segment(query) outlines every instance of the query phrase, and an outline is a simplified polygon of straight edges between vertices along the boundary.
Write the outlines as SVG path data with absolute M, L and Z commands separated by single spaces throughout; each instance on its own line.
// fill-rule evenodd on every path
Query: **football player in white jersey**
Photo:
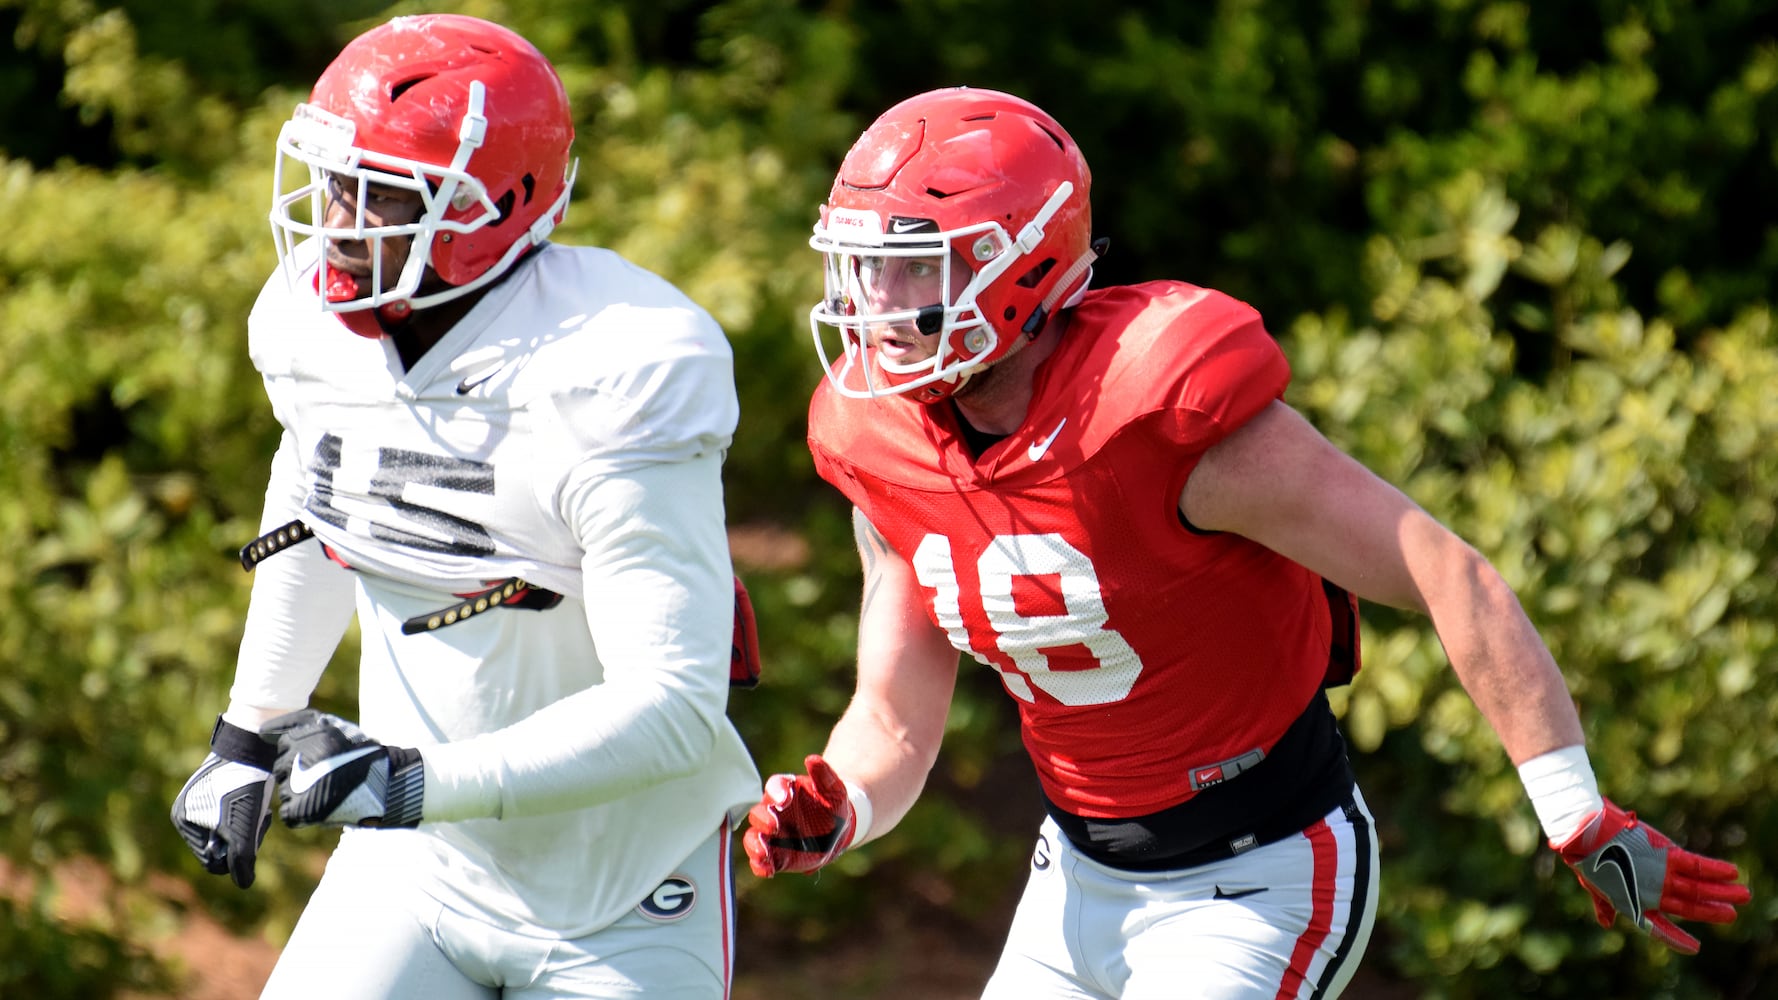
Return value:
M 515 32 L 473 17 L 398 17 L 349 43 L 280 133 L 272 221 L 281 260 L 249 317 L 250 349 L 284 433 L 272 464 L 261 537 L 241 553 L 256 575 L 234 682 L 205 760 L 174 803 L 174 822 L 207 869 L 248 887 L 274 802 L 287 825 L 346 828 L 264 991 L 271 998 L 478 1000 L 497 997 L 727 997 L 732 967 L 731 826 L 759 792 L 758 773 L 726 713 L 735 592 L 724 526 L 720 465 L 738 417 L 730 348 L 715 321 L 670 284 L 605 250 L 548 243 L 570 199 L 573 131 L 565 90 L 548 60 Z M 306 708 L 319 676 L 355 613 L 363 636 L 357 724 Z

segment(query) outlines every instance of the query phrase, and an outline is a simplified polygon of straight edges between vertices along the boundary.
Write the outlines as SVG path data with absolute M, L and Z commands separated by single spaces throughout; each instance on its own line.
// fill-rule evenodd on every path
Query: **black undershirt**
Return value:
M 1309 704 L 1259 764 L 1224 783 L 1206 788 L 1178 805 L 1141 817 L 1109 819 L 1076 816 L 1045 798 L 1045 809 L 1072 843 L 1083 855 L 1110 867 L 1138 871 L 1174 870 L 1212 862 L 1300 833 L 1349 798 L 1354 781 L 1342 738 L 1323 691 L 1317 691 Z
M 950 404 L 965 445 L 970 449 L 973 458 L 979 459 L 986 450 L 1005 438 L 1006 434 L 993 434 L 979 430 L 968 421 L 953 401 Z

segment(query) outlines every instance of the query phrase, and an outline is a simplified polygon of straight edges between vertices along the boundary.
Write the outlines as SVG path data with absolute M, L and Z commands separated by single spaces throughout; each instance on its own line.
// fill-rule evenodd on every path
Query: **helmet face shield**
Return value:
M 1083 295 L 1096 254 L 1091 245 L 1090 172 L 1077 147 L 1055 119 L 1027 101 L 996 91 L 957 87 L 920 94 L 889 109 L 861 134 L 840 166 L 810 242 L 825 257 L 826 295 L 811 311 L 811 327 L 830 381 L 845 396 L 869 396 L 909 393 L 920 402 L 933 403 L 958 390 L 972 374 L 1009 356 L 1046 328 L 1051 316 Z M 897 283 L 913 276 L 876 261 L 927 255 L 947 281 L 925 299 L 894 294 Z M 836 349 L 823 344 L 823 327 L 838 333 Z
M 338 314 L 356 332 L 379 337 L 382 328 L 364 310 L 394 318 L 471 293 L 497 279 L 528 251 L 545 243 L 567 209 L 575 170 L 570 152 L 574 131 L 565 90 L 552 65 L 528 42 L 507 28 L 471 16 L 440 14 L 395 18 L 357 37 L 340 52 L 278 135 L 270 220 L 281 266 L 293 285 L 312 281 L 324 310 Z
M 274 176 L 274 198 L 270 218 L 280 260 L 293 282 L 309 261 L 325 261 L 328 242 L 369 242 L 371 275 L 354 283 L 349 275 L 328 273 L 323 281 L 322 308 L 329 311 L 355 311 L 403 301 L 422 306 L 438 299 L 417 294 L 440 233 L 465 234 L 497 221 L 501 214 L 479 179 L 464 171 L 385 154 L 370 153 L 354 144 L 354 123 L 310 104 L 301 104 L 280 132 Z M 420 210 L 412 222 L 371 224 L 366 211 L 377 196 L 376 188 L 404 190 L 418 197 Z M 383 240 L 411 239 L 400 275 L 383 275 Z M 328 226 L 330 202 L 339 200 L 353 207 L 348 224 Z M 318 240 L 311 256 L 291 252 L 305 240 Z M 471 147 L 458 158 L 466 159 Z
M 811 312 L 811 334 L 835 390 L 852 397 L 895 395 L 925 389 L 946 395 L 994 353 L 1001 337 L 981 313 L 975 297 L 1018 256 L 1006 253 L 1012 242 L 995 222 L 943 232 L 932 221 L 892 217 L 886 229 L 877 213 L 829 207 L 809 242 L 824 258 L 824 297 Z

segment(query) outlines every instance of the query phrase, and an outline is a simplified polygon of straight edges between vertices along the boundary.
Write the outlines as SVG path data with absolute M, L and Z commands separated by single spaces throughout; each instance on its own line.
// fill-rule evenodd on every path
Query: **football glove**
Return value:
M 749 689 L 758 686 L 761 671 L 756 619 L 749 594 L 740 578 L 734 576 L 735 616 L 731 648 L 730 687 Z
M 171 821 L 208 873 L 228 876 L 243 890 L 254 882 L 257 851 L 270 825 L 275 749 L 256 734 L 227 722 L 219 716 L 212 733 L 210 752 L 178 794 L 171 811 Z
M 748 812 L 749 828 L 742 838 L 752 872 L 761 877 L 770 877 L 779 872 L 812 872 L 829 863 L 850 845 L 856 828 L 856 816 L 843 781 L 818 753 L 805 758 L 806 775 L 774 774 L 765 782 L 763 799 Z
M 1635 816 L 1605 799 L 1604 806 L 1564 842 L 1550 844 L 1567 862 L 1592 898 L 1597 922 L 1607 928 L 1620 912 L 1652 937 L 1682 954 L 1695 954 L 1700 947 L 1697 939 L 1676 926 L 1669 917 L 1726 924 L 1736 919 L 1735 906 L 1751 901 L 1750 888 L 1737 882 L 1739 870 L 1731 863 L 1686 851 Z
M 425 770 L 419 750 L 385 746 L 370 737 L 352 723 L 329 714 L 307 709 L 278 717 L 264 726 L 263 735 L 277 738 L 277 754 L 273 770 L 278 786 L 281 819 L 291 828 L 318 825 L 381 827 L 415 827 L 421 820 Z

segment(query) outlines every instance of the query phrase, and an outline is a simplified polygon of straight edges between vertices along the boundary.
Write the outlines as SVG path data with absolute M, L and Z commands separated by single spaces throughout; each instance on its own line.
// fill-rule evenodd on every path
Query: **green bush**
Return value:
M 1230 291 L 1258 306 L 1292 358 L 1291 400 L 1333 439 L 1452 525 L 1498 563 L 1549 640 L 1581 708 L 1602 787 L 1685 844 L 1741 863 L 1756 903 L 1687 959 L 1590 920 L 1590 904 L 1546 848 L 1508 760 L 1459 688 L 1424 620 L 1367 606 L 1364 674 L 1336 699 L 1384 844 L 1382 912 L 1367 966 L 1431 996 L 1760 996 L 1778 969 L 1773 763 L 1778 760 L 1778 546 L 1775 542 L 1778 226 L 1761 198 L 1778 184 L 1778 27 L 1765 5 L 1743 1 L 1538 5 L 1480 0 L 1089 5 L 919 2 L 812 7 L 779 0 L 571 5 L 515 0 L 443 5 L 506 20 L 557 60 L 577 108 L 581 173 L 563 239 L 611 246 L 680 283 L 727 327 L 736 351 L 744 420 L 728 462 L 730 512 L 765 643 L 767 682 L 732 707 L 764 770 L 792 769 L 845 707 L 859 578 L 844 509 L 814 476 L 802 441 L 806 399 L 818 376 L 805 318 L 820 282 L 806 234 L 840 156 L 875 112 L 914 92 L 955 82 L 1006 88 L 1037 100 L 1068 125 L 1094 165 L 1098 230 L 1114 239 L 1098 282 L 1177 277 Z M 180 912 L 142 889 L 157 874 L 187 879 L 224 924 L 278 939 L 294 919 L 331 837 L 274 830 L 252 893 L 200 874 L 165 817 L 226 696 L 249 581 L 231 555 L 254 532 L 275 427 L 245 354 L 244 315 L 272 263 L 265 221 L 275 129 L 338 46 L 387 12 L 378 4 L 335 5 L 325 21 L 300 4 L 0 0 L 10 51 L 0 67 L 0 346 L 0 596 L 0 815 L 9 865 L 49 882 L 68 858 L 99 858 L 129 897 L 128 919 L 70 924 L 29 900 L 0 897 L 0 991 L 55 998 L 180 988 L 143 945 Z M 863 924 L 867 909 L 912 895 L 985 925 L 1018 880 L 1038 804 L 1007 702 L 986 671 L 965 670 L 938 773 L 904 826 L 817 880 L 741 881 L 743 938 L 825 942 Z M 317 698 L 349 712 L 353 682 L 348 642 Z

